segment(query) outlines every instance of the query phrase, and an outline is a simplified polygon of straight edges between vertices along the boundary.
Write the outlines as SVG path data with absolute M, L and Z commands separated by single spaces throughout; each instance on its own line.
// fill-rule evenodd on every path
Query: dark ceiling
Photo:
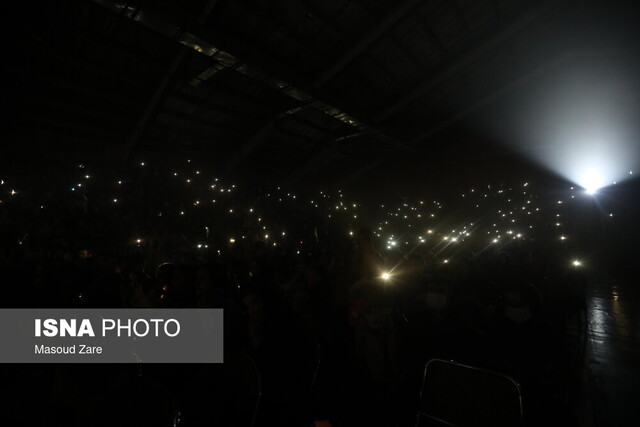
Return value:
M 16 49 L 15 57 L 4 64 L 10 107 L 2 126 L 11 132 L 61 136 L 91 147 L 108 146 L 122 153 L 123 162 L 133 162 L 141 152 L 200 155 L 225 173 L 261 177 L 277 183 L 300 184 L 322 177 L 344 181 L 362 177 L 387 164 L 404 165 L 399 159 L 425 158 L 432 162 L 467 149 L 468 156 L 490 153 L 500 156 L 499 144 L 479 126 L 475 116 L 542 75 L 586 42 L 602 12 L 579 1 L 501 0 L 198 0 L 178 1 L 70 0 L 23 4 L 26 10 L 16 12 L 9 40 Z

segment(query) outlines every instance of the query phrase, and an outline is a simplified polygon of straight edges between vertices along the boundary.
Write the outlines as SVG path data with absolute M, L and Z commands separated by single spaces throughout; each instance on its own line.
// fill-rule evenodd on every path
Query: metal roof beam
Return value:
M 441 121 L 435 125 L 413 137 L 411 140 L 411 145 L 417 144 L 430 138 L 442 130 L 463 119 L 478 110 L 492 103 L 512 91 L 543 75 L 545 73 L 572 58 L 572 55 L 562 55 L 554 60 L 523 75 L 467 107 L 455 114 Z
M 261 127 L 249 138 L 245 142 L 242 146 L 227 162 L 227 172 L 231 171 L 241 164 L 245 158 L 265 141 L 270 134 L 275 128 L 276 119 L 272 119 L 266 124 Z
M 153 119 L 159 106 L 164 99 L 165 93 L 173 80 L 177 70 L 189 50 L 184 44 L 181 45 L 178 53 L 172 60 L 162 77 L 153 94 L 128 139 L 125 148 L 124 161 L 125 165 L 129 163 L 133 153 L 137 148 L 141 138 L 147 129 L 148 125 Z M 198 18 L 198 23 L 202 24 L 205 22 L 218 1 L 219 0 L 208 0 L 202 12 Z M 132 18 L 135 20 L 139 13 L 137 9 Z M 118 4 L 114 6 L 118 9 Z
M 381 122 L 386 120 L 413 102 L 424 96 L 430 91 L 470 65 L 491 51 L 499 46 L 517 33 L 535 22 L 552 9 L 552 2 L 543 2 L 541 6 L 537 7 L 535 10 L 521 18 L 493 37 L 488 41 L 461 58 L 450 66 L 440 72 L 426 82 L 411 90 L 394 104 L 374 117 L 374 122 Z
M 346 67 L 350 63 L 397 24 L 423 0 L 408 0 L 391 13 L 387 18 L 340 57 L 332 66 L 316 79 L 313 85 L 317 88 L 322 86 L 334 77 Z
M 351 127 L 360 132 L 366 130 L 372 134 L 376 134 L 387 143 L 406 151 L 412 151 L 409 147 L 371 127 L 366 125 L 356 118 L 312 96 L 308 93 L 264 72 L 257 68 L 251 67 L 233 55 L 222 50 L 200 37 L 151 13 L 143 13 L 137 8 L 132 7 L 114 0 L 93 0 L 126 19 L 130 19 L 179 43 L 193 50 L 210 57 L 215 63 L 215 67 L 221 69 L 229 69 L 250 77 L 279 91 L 297 101 L 298 105 L 271 118 L 269 122 L 261 128 L 243 144 L 242 148 L 227 163 L 227 169 L 231 170 L 241 163 L 252 151 L 263 143 L 273 127 L 273 122 L 280 117 L 297 113 L 301 108 L 314 108 Z M 128 148 L 129 157 L 139 140 L 142 131 L 151 117 L 151 113 L 147 112 L 141 118 L 129 141 Z M 166 86 L 163 81 L 149 104 L 155 108 Z M 206 33 L 206 29 L 201 26 L 194 26 Z M 411 0 L 411 4 L 416 4 L 421 0 Z M 171 66 L 165 76 L 172 74 Z
M 354 144 L 354 142 L 349 140 L 362 136 L 362 132 L 343 135 L 326 140 L 322 145 L 329 145 L 296 169 L 285 179 L 284 184 L 289 185 L 295 184 L 311 173 L 315 172 L 330 162 L 346 149 Z M 344 144 L 337 144 L 343 141 L 348 141 Z

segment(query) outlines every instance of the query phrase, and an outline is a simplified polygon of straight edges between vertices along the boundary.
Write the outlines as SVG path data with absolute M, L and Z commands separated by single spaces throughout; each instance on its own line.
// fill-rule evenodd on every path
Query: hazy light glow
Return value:
M 518 108 L 512 109 L 516 126 L 512 128 L 515 132 L 509 138 L 518 150 L 549 170 L 562 176 L 591 195 L 612 184 L 633 177 L 628 171 L 635 170 L 640 162 L 640 147 L 636 142 L 640 134 L 636 121 L 640 99 L 632 67 L 620 58 L 596 54 L 572 58 L 542 79 L 526 94 L 514 101 Z

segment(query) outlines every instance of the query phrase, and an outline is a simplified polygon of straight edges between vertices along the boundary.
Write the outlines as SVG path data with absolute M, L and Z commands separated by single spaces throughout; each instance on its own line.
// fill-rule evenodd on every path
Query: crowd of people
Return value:
M 445 256 L 439 245 L 445 235 L 438 231 L 438 245 L 422 241 L 399 252 L 380 236 L 379 222 L 329 220 L 324 214 L 334 208 L 323 209 L 281 189 L 252 195 L 218 179 L 197 180 L 201 171 L 156 173 L 142 172 L 136 178 L 100 180 L 85 165 L 75 166 L 79 183 L 38 195 L 15 192 L 0 204 L 1 229 L 0 270 L 3 286 L 3 307 L 224 308 L 225 363 L 221 365 L 45 365 L 12 367 L 7 373 L 16 415 L 37 425 L 142 425 L 131 411 L 144 411 L 146 422 L 157 425 L 179 413 L 182 425 L 308 426 L 319 420 L 335 426 L 407 426 L 415 424 L 425 363 L 435 357 L 510 375 L 521 387 L 527 425 L 575 425 L 571 399 L 580 383 L 580 350 L 572 338 L 573 326 L 584 327 L 586 278 L 579 266 L 570 264 L 562 244 L 541 239 L 511 239 L 504 245 L 481 244 Z M 44 410 L 32 411 L 35 398 Z

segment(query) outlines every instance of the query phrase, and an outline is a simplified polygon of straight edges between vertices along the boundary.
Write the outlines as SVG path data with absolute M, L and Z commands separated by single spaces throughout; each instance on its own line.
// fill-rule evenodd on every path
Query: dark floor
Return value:
M 587 321 L 584 360 L 582 375 L 583 382 L 575 404 L 580 426 L 640 426 L 640 291 L 634 282 L 628 280 L 620 281 L 605 277 L 593 278 L 590 284 L 587 297 Z

